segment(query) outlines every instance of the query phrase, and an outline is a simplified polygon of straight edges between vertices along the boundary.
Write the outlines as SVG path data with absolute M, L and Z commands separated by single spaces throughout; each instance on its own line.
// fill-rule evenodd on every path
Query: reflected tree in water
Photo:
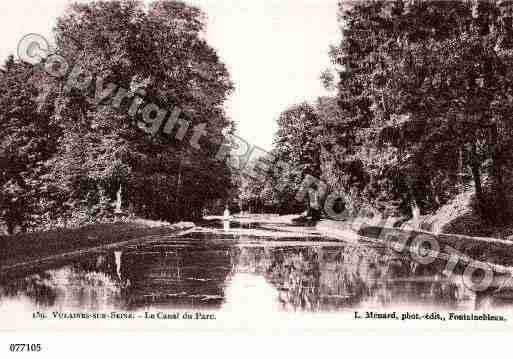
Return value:
M 57 306 L 63 308 L 78 308 L 86 310 L 95 310 L 107 307 L 113 307 L 115 303 L 119 301 L 120 292 L 118 283 L 108 274 L 99 270 L 92 260 L 73 264 L 56 270 L 50 270 L 15 280 L 0 286 L 0 297 L 15 297 L 20 298 L 25 297 L 29 299 L 38 307 L 52 307 Z M 108 264 L 102 263 L 102 269 L 108 268 Z
M 0 283 L 0 304 L 3 298 L 12 298 L 27 297 L 33 301 L 38 306 L 52 306 L 56 303 L 57 294 L 55 288 L 51 283 L 51 274 L 47 272 L 33 275 L 7 283 Z
M 297 247 L 251 246 L 240 247 L 224 244 L 214 248 L 199 244 L 195 247 L 175 242 L 168 244 L 159 241 L 158 245 L 137 246 L 117 253 L 100 253 L 56 270 L 52 270 L 0 285 L 0 297 L 29 297 L 36 305 L 86 309 L 117 308 L 135 310 L 146 308 L 219 308 L 232 298 L 227 298 L 226 288 L 231 287 L 230 295 L 256 303 L 263 300 L 259 295 L 265 295 L 267 304 L 273 301 L 282 309 L 288 311 L 320 311 L 359 307 L 376 308 L 400 305 L 410 305 L 443 308 L 482 307 L 491 301 L 485 294 L 478 298 L 459 281 L 453 281 L 442 275 L 444 264 L 436 262 L 429 265 L 414 264 L 408 256 L 379 247 L 347 246 L 318 247 L 314 246 Z M 236 285 L 231 285 L 236 275 L 239 281 Z M 247 276 L 237 274 L 251 274 Z
M 239 250 L 235 267 L 237 272 L 250 272 L 264 275 L 277 289 L 279 298 L 285 310 L 302 310 L 306 311 L 335 310 L 345 307 L 365 306 L 374 307 L 381 307 L 398 304 L 415 305 L 422 303 L 434 306 L 456 307 L 462 302 L 474 301 L 474 295 L 460 283 L 449 280 L 441 275 L 443 268 L 441 262 L 428 265 L 420 265 L 413 262 L 406 256 L 381 248 L 349 246 L 342 247 L 305 247 L 301 248 L 295 247 L 266 249 L 260 248 L 243 248 Z

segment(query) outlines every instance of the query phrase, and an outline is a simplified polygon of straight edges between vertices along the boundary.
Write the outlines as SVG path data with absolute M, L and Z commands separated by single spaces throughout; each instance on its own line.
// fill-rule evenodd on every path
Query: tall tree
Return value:
M 17 226 L 78 216 L 90 221 L 113 215 L 114 208 L 119 205 L 137 215 L 170 220 L 200 217 L 204 206 L 228 196 L 232 185 L 228 165 L 215 159 L 216 150 L 224 140 L 223 132 L 232 127 L 222 107 L 233 87 L 226 67 L 205 39 L 205 17 L 201 10 L 178 1 L 155 1 L 146 6 L 140 1 L 125 0 L 121 1 L 101 1 L 71 5 L 57 21 L 55 32 L 57 52 L 68 63 L 70 72 L 61 79 L 52 77 L 42 71 L 51 59 L 45 59 L 39 68 L 8 60 L 0 76 L 3 85 L 0 94 L 1 137 L 0 154 L 0 219 L 6 223 L 10 233 Z M 164 121 L 150 130 L 146 108 L 167 111 L 167 117 L 178 108 L 183 110 L 179 120 L 184 122 L 185 136 L 178 135 L 179 124 L 170 132 L 164 132 L 164 126 L 174 127 Z M 136 96 L 140 102 L 139 111 L 134 110 Z M 200 129 L 203 137 L 197 135 L 195 129 Z
M 280 162 L 288 165 L 276 172 L 270 173 L 274 191 L 274 197 L 277 202 L 282 204 L 282 212 L 297 211 L 302 205 L 296 201 L 296 194 L 301 190 L 301 186 L 307 175 L 319 178 L 321 173 L 320 157 L 321 153 L 320 142 L 320 129 L 319 116 L 313 107 L 307 103 L 303 103 L 289 107 L 281 114 L 278 121 L 278 131 L 274 142 L 273 159 L 275 164 Z M 306 201 L 308 211 L 315 210 L 319 212 L 320 198 L 311 198 Z
M 177 105 L 185 112 L 191 128 L 202 123 L 209 138 L 197 149 L 191 149 L 187 138 L 181 141 L 175 139 L 174 135 L 151 137 L 139 128 L 144 116 L 139 112 L 132 117 L 127 116 L 133 96 L 119 104 L 112 95 L 98 106 L 89 104 L 86 98 L 75 92 L 64 96 L 79 99 L 66 102 L 75 116 L 70 116 L 68 143 L 77 132 L 81 133 L 80 141 L 88 140 L 88 178 L 102 191 L 111 199 L 123 189 L 123 194 L 135 196 L 128 198 L 129 204 L 155 216 L 172 219 L 193 214 L 197 216 L 207 201 L 227 195 L 222 186 L 230 186 L 230 176 L 226 166 L 211 160 L 212 143 L 222 142 L 222 131 L 230 124 L 225 115 L 222 106 L 232 87 L 227 70 L 214 51 L 203 38 L 204 16 L 200 10 L 177 1 L 156 1 L 146 11 L 140 1 L 115 1 L 72 5 L 64 16 L 59 19 L 56 29 L 58 47 L 65 58 L 74 59 L 75 65 L 92 72 L 106 84 L 113 83 L 121 88 L 144 97 L 145 104 L 154 103 L 161 109 L 172 111 Z M 152 202 L 148 196 L 135 195 L 135 188 L 140 191 L 143 183 L 155 187 L 151 193 L 166 193 L 166 203 Z M 196 194 L 206 187 L 213 190 L 205 192 L 203 197 Z M 67 170 L 60 165 L 58 171 Z M 136 200 L 144 203 L 132 203 Z
M 504 189 L 503 164 L 510 160 L 504 151 L 509 145 L 509 121 L 503 117 L 509 107 L 510 50 L 507 38 L 511 30 L 511 15 L 502 2 L 476 1 L 457 2 L 399 1 L 360 2 L 340 5 L 344 39 L 340 47 L 332 49 L 333 60 L 341 67 L 338 99 L 340 110 L 338 121 L 333 121 L 325 128 L 343 149 L 342 163 L 360 162 L 369 179 L 363 192 L 375 206 L 380 197 L 389 202 L 397 200 L 404 213 L 414 214 L 435 209 L 447 201 L 458 189 L 461 175 L 466 179 L 466 165 L 471 169 L 479 204 L 485 208 L 482 180 L 482 172 L 488 160 L 492 163 L 488 174 L 495 179 L 497 191 Z
M 49 111 L 39 111 L 36 100 L 39 91 L 35 86 L 43 75 L 38 69 L 16 61 L 11 55 L 7 60 L 0 75 L 0 219 L 5 223 L 8 233 L 12 234 L 18 226 L 25 231 L 31 223 L 37 222 L 41 215 L 40 207 L 45 200 L 43 184 L 40 179 L 47 171 L 43 163 L 55 154 L 59 132 L 58 126 L 53 123 Z

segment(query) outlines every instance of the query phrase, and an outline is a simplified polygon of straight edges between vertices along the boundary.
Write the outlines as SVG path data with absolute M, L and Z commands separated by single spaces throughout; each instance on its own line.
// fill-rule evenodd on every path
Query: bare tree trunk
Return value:
M 309 217 L 312 215 L 311 201 L 310 196 L 310 192 L 308 192 L 306 199 L 306 207 L 307 205 L 306 212 L 306 216 Z
M 481 180 L 481 176 L 479 163 L 475 160 L 472 160 L 471 168 L 474 181 L 476 196 L 478 203 L 478 207 L 480 214 L 480 215 L 485 216 L 486 214 L 484 203 L 484 197 Z
M 458 174 L 460 178 L 459 184 L 460 188 L 461 189 L 459 190 L 463 192 L 465 188 L 464 178 L 464 174 L 463 155 L 463 151 L 461 147 L 459 150 L 459 161 L 458 166 L 459 164 L 458 173 Z
M 492 128 L 493 149 L 492 147 L 492 165 L 494 181 L 493 183 L 494 185 L 495 196 L 494 197 L 496 205 L 496 210 L 495 217 L 499 223 L 503 224 L 505 222 L 507 215 L 505 212 L 507 209 L 505 188 L 503 176 L 501 156 L 500 154 L 498 129 L 495 125 Z
M 6 223 L 7 227 L 7 234 L 9 235 L 13 235 L 15 230 L 16 225 L 12 222 L 9 221 Z
M 116 194 L 116 204 L 115 213 L 121 213 L 122 211 L 122 184 L 120 183 L 118 190 Z
M 176 190 L 175 203 L 176 219 L 181 221 L 181 217 L 183 217 L 181 202 L 181 198 L 182 176 L 182 153 L 180 149 L 179 156 L 179 161 L 178 172 Z
M 415 193 L 416 193 L 414 189 L 415 188 L 413 180 L 410 178 L 408 181 L 407 185 L 409 194 L 410 201 L 410 207 L 412 215 L 412 220 L 414 224 L 415 228 L 420 226 L 420 208 L 415 197 Z
M 496 210 L 495 217 L 499 224 L 504 224 L 508 214 L 504 212 L 508 210 L 507 209 L 505 187 L 503 177 L 502 165 L 496 153 L 494 153 L 493 162 L 494 188 L 495 193 L 494 197 L 496 201 Z
M 420 209 L 415 199 L 413 199 L 411 204 L 411 208 L 412 212 L 413 221 L 415 224 L 415 226 L 419 226 L 420 224 Z

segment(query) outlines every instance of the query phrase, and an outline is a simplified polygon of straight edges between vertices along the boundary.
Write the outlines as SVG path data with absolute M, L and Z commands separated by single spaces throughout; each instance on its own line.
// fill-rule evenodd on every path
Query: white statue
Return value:
M 227 220 L 230 219 L 230 212 L 228 208 L 229 207 L 226 207 L 223 214 L 223 220 Z

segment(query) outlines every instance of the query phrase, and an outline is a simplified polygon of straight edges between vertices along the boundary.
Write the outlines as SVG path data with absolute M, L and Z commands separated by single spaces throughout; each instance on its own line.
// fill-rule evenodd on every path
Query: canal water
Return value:
M 462 281 L 447 279 L 442 273 L 443 268 L 437 264 L 426 266 L 414 264 L 409 258 L 378 245 L 355 243 L 335 242 L 307 230 L 301 234 L 278 227 L 264 228 L 254 224 L 250 226 L 230 226 L 218 224 L 195 230 L 179 237 L 164 237 L 138 245 L 133 245 L 85 256 L 40 272 L 14 278 L 4 279 L 0 282 L 0 312 L 8 312 L 12 306 L 22 303 L 34 310 L 73 310 L 94 311 L 105 310 L 140 311 L 149 309 L 168 310 L 189 309 L 266 312 L 317 312 L 365 310 L 371 309 L 422 308 L 426 310 L 479 310 L 486 306 L 497 307 L 512 306 L 512 301 L 488 296 L 484 300 L 465 287 Z

